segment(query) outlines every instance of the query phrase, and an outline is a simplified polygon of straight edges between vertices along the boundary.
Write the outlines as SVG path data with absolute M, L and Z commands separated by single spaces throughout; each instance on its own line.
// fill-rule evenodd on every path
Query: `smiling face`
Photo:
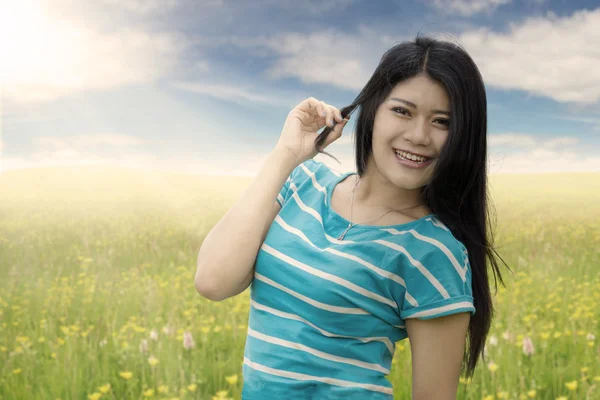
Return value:
M 425 75 L 419 75 L 398 83 L 393 89 L 377 110 L 373 127 L 372 150 L 367 167 L 368 172 L 376 171 L 396 186 L 403 189 L 417 189 L 426 185 L 429 181 L 436 164 L 436 160 L 443 148 L 449 133 L 450 105 L 447 93 L 443 85 Z M 395 149 L 405 150 L 411 153 L 421 154 L 431 158 L 426 162 L 424 167 L 414 168 L 399 161 L 395 153 Z

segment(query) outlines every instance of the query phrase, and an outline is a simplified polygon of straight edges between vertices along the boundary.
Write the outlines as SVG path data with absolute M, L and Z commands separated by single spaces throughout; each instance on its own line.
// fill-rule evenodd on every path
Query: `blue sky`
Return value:
M 253 176 L 276 143 L 289 110 L 309 95 L 341 108 L 351 103 L 372 73 L 385 49 L 420 33 L 459 43 L 471 54 L 483 74 L 488 96 L 489 172 L 494 173 L 576 171 L 600 171 L 600 21 L 600 5 L 593 1 L 541 0 L 248 0 L 97 0 L 20 0 L 0 6 L 0 45 L 4 49 L 0 72 L 2 86 L 0 152 L 1 170 L 62 165 L 105 163 L 140 168 L 232 175 Z M 351 120 L 343 137 L 327 148 L 343 165 L 321 154 L 316 158 L 341 171 L 355 170 Z

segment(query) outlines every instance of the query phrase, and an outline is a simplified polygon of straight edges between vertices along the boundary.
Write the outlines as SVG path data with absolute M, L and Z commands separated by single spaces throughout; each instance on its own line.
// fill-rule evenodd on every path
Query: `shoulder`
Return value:
M 390 233 L 389 240 L 393 245 L 390 246 L 394 257 L 399 260 L 398 264 L 405 274 L 417 271 L 434 274 L 456 274 L 463 282 L 470 279 L 469 263 L 467 249 L 462 242 L 455 237 L 450 230 L 437 216 L 433 215 L 422 220 L 402 230 L 396 229 L 386 229 Z
M 413 248 L 418 248 L 425 252 L 437 249 L 443 251 L 446 249 L 450 250 L 453 254 L 460 255 L 467 251 L 463 243 L 456 238 L 446 224 L 436 215 L 432 214 L 412 223 L 406 224 L 406 228 L 392 228 L 384 229 L 389 235 L 390 240 L 396 243 L 406 243 L 408 240 L 414 244 Z
M 331 179 L 339 176 L 342 174 L 322 162 L 312 159 L 308 159 L 296 167 L 291 174 L 291 179 L 298 187 L 305 182 L 312 180 L 313 184 L 319 185 L 327 183 Z

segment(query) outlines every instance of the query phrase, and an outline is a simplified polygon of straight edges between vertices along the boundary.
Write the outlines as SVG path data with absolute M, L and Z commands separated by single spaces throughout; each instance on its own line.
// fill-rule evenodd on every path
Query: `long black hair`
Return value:
M 415 40 L 397 44 L 385 52 L 372 76 L 351 105 L 340 109 L 342 117 L 346 117 L 359 108 L 355 134 L 356 164 L 358 176 L 363 176 L 372 147 L 372 133 L 376 111 L 397 83 L 418 75 L 426 75 L 444 86 L 449 96 L 451 115 L 448 138 L 438 159 L 430 181 L 422 190 L 422 198 L 433 212 L 467 248 L 472 274 L 472 287 L 476 313 L 471 316 L 461 371 L 468 377 L 472 376 L 480 356 L 485 360 L 484 347 L 494 313 L 494 309 L 488 279 L 487 263 L 491 264 L 497 292 L 497 277 L 505 287 L 494 253 L 510 269 L 492 246 L 493 240 L 491 220 L 488 211 L 487 172 L 487 104 L 485 87 L 480 72 L 471 57 L 459 45 L 418 35 Z M 317 151 L 335 158 L 321 149 L 332 128 L 326 127 L 314 141 Z

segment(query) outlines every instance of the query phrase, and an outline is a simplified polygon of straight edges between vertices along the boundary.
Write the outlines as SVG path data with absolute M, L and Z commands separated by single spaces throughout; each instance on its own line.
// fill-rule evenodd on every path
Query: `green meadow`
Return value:
M 221 302 L 211 302 L 201 297 L 194 288 L 195 261 L 203 238 L 238 198 L 252 178 L 218 177 L 95 167 L 14 170 L 0 174 L 0 399 L 240 399 L 242 383 L 241 371 L 249 305 L 249 291 Z M 485 362 L 481 359 L 473 379 L 459 381 L 459 399 L 600 399 L 600 172 L 534 175 L 491 175 L 490 196 L 496 249 L 512 270 L 512 274 L 499 260 L 506 286 L 496 292 L 490 275 L 496 312 L 488 340 Z M 410 399 L 411 371 L 409 340 L 398 343 L 390 377 L 397 399 Z

